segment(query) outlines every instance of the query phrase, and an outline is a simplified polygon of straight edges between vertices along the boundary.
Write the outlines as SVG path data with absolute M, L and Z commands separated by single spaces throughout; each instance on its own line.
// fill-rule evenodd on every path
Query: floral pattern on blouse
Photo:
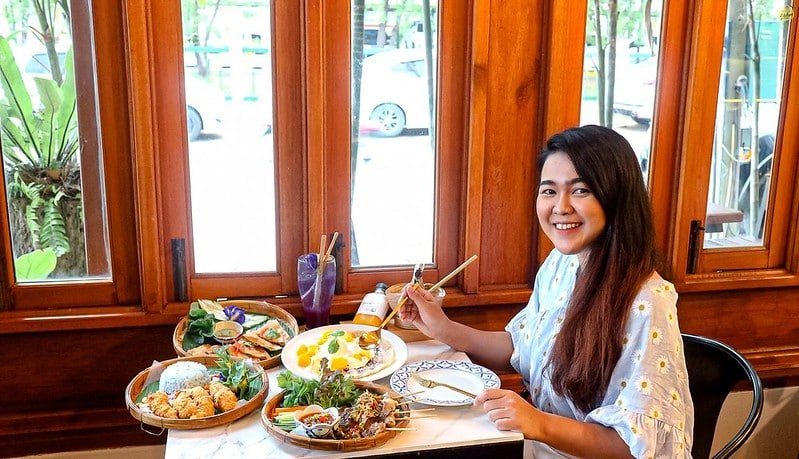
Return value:
M 569 399 L 556 395 L 545 369 L 557 333 L 562 324 L 575 283 L 578 264 L 577 255 L 563 255 L 555 249 L 550 254 L 537 274 L 533 293 L 526 307 L 505 326 L 512 338 L 514 347 L 510 363 L 523 377 L 535 406 L 545 411 L 578 420 L 597 423 L 615 429 L 630 448 L 632 455 L 638 458 L 676 458 L 691 457 L 693 422 L 693 405 L 688 387 L 687 374 L 676 310 L 677 294 L 673 286 L 655 273 L 646 281 L 631 305 L 623 341 L 622 352 L 603 400 L 597 408 L 588 413 L 581 412 Z M 567 457 L 544 444 L 533 442 L 535 457 Z

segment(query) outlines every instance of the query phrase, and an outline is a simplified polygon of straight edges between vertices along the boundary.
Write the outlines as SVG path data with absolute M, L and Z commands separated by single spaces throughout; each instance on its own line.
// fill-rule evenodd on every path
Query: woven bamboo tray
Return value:
M 151 368 L 141 371 L 128 385 L 125 392 L 125 401 L 131 415 L 142 423 L 142 430 L 149 433 L 160 435 L 164 429 L 200 429 L 222 425 L 232 422 L 250 413 L 261 406 L 268 392 L 269 380 L 261 366 L 253 365 L 262 379 L 262 388 L 255 396 L 242 405 L 229 411 L 204 418 L 196 419 L 181 419 L 163 418 L 152 413 L 144 412 L 136 405 L 135 401 L 143 389 Z M 181 361 L 192 361 L 201 363 L 209 367 L 216 366 L 217 357 L 197 356 L 172 359 L 160 362 L 165 367 Z M 162 428 L 160 432 L 154 432 L 144 428 L 144 424 Z
M 245 300 L 227 300 L 218 302 L 224 307 L 234 305 L 242 309 L 246 312 L 250 312 L 269 315 L 285 322 L 293 330 L 292 338 L 297 336 L 299 329 L 297 322 L 293 315 L 278 306 L 263 301 Z M 173 333 L 172 344 L 178 356 L 186 356 L 190 355 L 183 349 L 182 341 L 188 322 L 188 318 L 184 317 L 178 323 Z M 264 368 L 270 368 L 279 365 L 281 361 L 280 353 L 278 355 L 262 360 L 254 360 Z
M 353 451 L 373 448 L 381 445 L 397 435 L 398 431 L 384 431 L 373 437 L 357 439 L 342 440 L 324 439 L 317 439 L 291 433 L 274 427 L 269 419 L 273 417 L 273 412 L 282 402 L 284 395 L 283 390 L 269 400 L 261 410 L 261 422 L 267 432 L 280 441 L 286 443 L 310 449 L 333 451 Z M 369 382 L 355 381 L 355 385 L 361 389 L 365 389 L 378 394 L 388 393 L 392 396 L 399 396 L 399 394 L 393 391 L 388 386 L 379 385 Z M 397 422 L 396 427 L 407 427 L 410 421 L 405 419 Z M 407 402 L 401 402 L 398 406 L 403 410 L 410 410 Z

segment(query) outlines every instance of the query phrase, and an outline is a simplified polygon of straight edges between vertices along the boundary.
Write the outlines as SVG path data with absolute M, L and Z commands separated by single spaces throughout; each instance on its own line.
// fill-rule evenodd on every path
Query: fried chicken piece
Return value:
M 143 401 L 156 416 L 167 418 L 178 418 L 178 414 L 176 409 L 169 404 L 169 397 L 165 392 L 157 391 L 145 397 Z
M 214 405 L 210 395 L 204 388 L 199 386 L 190 389 L 178 391 L 173 404 L 180 419 L 197 419 L 215 415 Z
M 214 381 L 210 383 L 208 390 L 209 390 L 214 406 L 220 411 L 225 412 L 235 408 L 238 400 L 234 393 L 226 386 L 219 382 Z

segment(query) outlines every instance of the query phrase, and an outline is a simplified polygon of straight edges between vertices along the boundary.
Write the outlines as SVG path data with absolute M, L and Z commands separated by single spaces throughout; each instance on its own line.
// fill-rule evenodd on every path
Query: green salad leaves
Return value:
M 284 370 L 278 376 L 278 387 L 285 389 L 282 407 L 302 406 L 306 405 L 317 404 L 324 408 L 350 406 L 355 402 L 362 391 L 355 386 L 352 378 L 345 377 L 339 370 L 322 376 L 321 381 L 310 380 L 295 375 L 288 370 Z
M 217 367 L 209 369 L 212 374 L 218 372 L 221 376 L 222 383 L 235 393 L 239 399 L 249 400 L 257 394 L 261 389 L 263 382 L 258 372 L 247 364 L 245 360 L 231 358 L 225 346 L 217 351 Z

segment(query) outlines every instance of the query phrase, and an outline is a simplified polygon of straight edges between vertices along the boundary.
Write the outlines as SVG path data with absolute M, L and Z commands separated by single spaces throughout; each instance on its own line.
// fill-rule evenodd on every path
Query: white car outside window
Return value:
M 388 137 L 398 136 L 408 129 L 429 129 L 431 113 L 429 105 L 429 96 L 427 72 L 424 48 L 387 50 L 364 59 L 361 89 L 360 118 L 362 124 L 370 121 L 377 124 L 377 134 Z

